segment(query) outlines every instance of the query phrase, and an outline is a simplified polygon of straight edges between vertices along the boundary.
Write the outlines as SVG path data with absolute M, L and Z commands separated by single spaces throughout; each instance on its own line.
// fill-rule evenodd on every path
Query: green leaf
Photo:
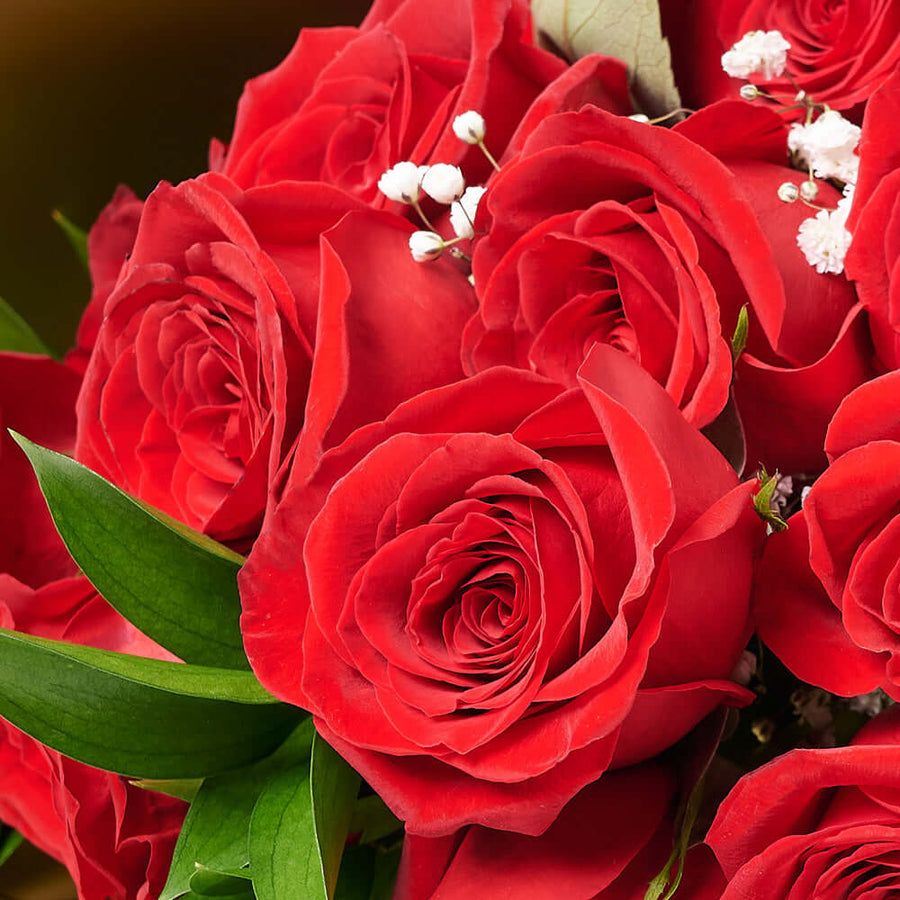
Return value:
M 736 365 L 738 359 L 743 352 L 746 346 L 749 326 L 748 311 L 748 307 L 746 302 L 741 308 L 731 342 L 733 361 Z
M 46 449 L 11 431 L 31 462 L 59 532 L 76 562 L 105 599 L 136 627 L 186 662 L 233 669 L 249 669 L 239 629 L 240 605 L 236 577 L 242 558 L 223 546 L 135 500 L 87 468 L 65 456 Z
M 403 823 L 391 812 L 378 795 L 372 794 L 358 800 L 354 809 L 349 828 L 350 833 L 361 833 L 359 840 L 362 844 L 371 843 L 379 840 L 403 829 Z
M 64 233 L 80 262 L 86 270 L 89 268 L 89 260 L 87 244 L 88 235 L 86 231 L 72 223 L 60 210 L 53 210 L 51 216 Z
M 2 866 L 13 854 L 23 842 L 24 839 L 22 834 L 6 826 L 2 826 L 2 832 L 0 832 L 0 866 Z
M 132 779 L 131 783 L 135 786 L 145 790 L 161 793 L 190 803 L 196 795 L 202 783 L 202 779 Z
M 221 871 L 241 869 L 249 863 L 248 835 L 253 809 L 261 792 L 269 780 L 285 770 L 296 769 L 307 771 L 313 733 L 312 719 L 306 718 L 274 753 L 252 765 L 205 780 L 191 805 L 184 822 L 175 848 L 168 878 L 159 900 L 172 900 L 189 891 L 197 863 Z
M 326 742 L 315 735 L 308 772 L 298 769 L 285 772 L 267 784 L 254 808 L 250 828 L 250 863 L 256 900 L 329 900 L 333 898 L 348 830 L 361 779 Z
M 245 765 L 271 752 L 296 723 L 301 711 L 279 703 L 262 688 L 251 673 L 136 657 L 0 629 L 0 715 L 33 737 L 64 754 L 97 767 L 136 777 L 167 779 L 195 778 Z
M 221 897 L 237 900 L 254 900 L 249 871 L 239 870 L 222 871 L 197 863 L 193 874 L 190 880 L 190 891 L 200 896 L 216 898 Z
M 570 62 L 594 52 L 619 58 L 627 64 L 631 91 L 637 107 L 652 117 L 664 115 L 680 108 L 681 103 L 671 66 L 671 56 L 668 42 L 662 35 L 658 0 L 532 0 L 531 8 L 537 42 L 552 49 L 559 49 Z
M 22 317 L 5 301 L 0 297 L 0 351 L 25 353 L 49 356 L 54 356 L 48 348 Z

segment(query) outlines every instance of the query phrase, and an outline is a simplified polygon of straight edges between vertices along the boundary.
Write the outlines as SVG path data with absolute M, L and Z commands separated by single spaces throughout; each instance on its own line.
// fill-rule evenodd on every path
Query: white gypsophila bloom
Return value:
M 418 200 L 421 194 L 420 185 L 422 178 L 427 170 L 427 166 L 418 166 L 410 161 L 404 161 L 396 164 L 382 174 L 377 185 L 380 191 L 389 199 L 397 202 L 412 203 Z
M 861 129 L 846 119 L 837 110 L 826 110 L 810 124 L 793 123 L 789 132 L 788 143 L 790 150 L 796 153 L 801 161 L 812 169 L 814 176 L 821 178 L 836 178 L 845 182 L 856 182 L 860 158 L 855 152 L 860 139 Z
M 820 274 L 826 273 L 839 274 L 843 272 L 844 260 L 851 244 L 852 237 L 845 227 L 848 212 L 840 208 L 832 212 L 823 209 L 813 217 L 808 218 L 801 223 L 796 240 L 808 263 Z
M 801 505 L 805 502 L 808 495 L 812 488 L 809 484 L 801 489 Z
M 486 127 L 484 118 L 475 110 L 468 110 L 455 118 L 452 124 L 453 131 L 457 138 L 468 144 L 475 145 L 484 140 Z
M 791 45 L 778 30 L 771 31 L 751 31 L 746 34 L 725 53 L 721 57 L 722 68 L 729 76 L 746 79 L 754 73 L 760 73 L 763 80 L 770 80 L 781 75 L 785 69 L 787 53 Z
M 409 236 L 409 247 L 415 262 L 424 262 L 436 259 L 442 254 L 444 247 L 444 242 L 440 235 L 430 231 L 416 231 Z
M 465 182 L 461 170 L 456 166 L 443 163 L 439 163 L 429 167 L 423 176 L 421 184 L 423 190 L 433 199 L 440 203 L 449 204 L 460 198 L 465 189 Z
M 457 237 L 469 239 L 474 238 L 474 230 L 473 225 L 478 205 L 486 189 L 480 186 L 471 186 L 466 189 L 460 199 L 451 203 L 450 222 Z

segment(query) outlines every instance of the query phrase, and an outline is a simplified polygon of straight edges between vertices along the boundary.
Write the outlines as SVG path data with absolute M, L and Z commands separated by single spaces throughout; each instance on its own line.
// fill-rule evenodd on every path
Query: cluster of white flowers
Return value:
M 800 224 L 796 240 L 808 263 L 820 273 L 841 274 L 852 237 L 846 226 L 859 167 L 859 157 L 856 151 L 862 130 L 836 111 L 815 103 L 804 91 L 799 91 L 793 102 L 806 108 L 807 122 L 793 124 L 788 135 L 788 146 L 796 161 L 807 168 L 810 177 L 799 185 L 786 181 L 778 189 L 778 197 L 787 204 L 799 200 L 820 210 Z M 722 68 L 731 76 L 745 79 L 759 73 L 764 81 L 784 73 L 790 44 L 779 31 L 753 31 L 746 34 L 722 56 Z M 844 198 L 834 210 L 820 208 L 813 202 L 819 194 L 817 179 L 836 179 L 844 185 Z M 741 96 L 750 102 L 761 96 L 771 100 L 776 99 L 762 92 L 754 85 L 748 84 L 742 87 Z M 822 110 L 814 119 L 813 112 Z
M 475 235 L 474 222 L 479 202 L 486 189 L 480 186 L 466 187 L 464 176 L 458 166 L 442 163 L 421 167 L 410 161 L 403 161 L 396 164 L 382 174 L 378 182 L 378 188 L 388 199 L 411 205 L 416 209 L 428 229 L 414 232 L 409 238 L 409 247 L 414 260 L 421 262 L 431 261 L 440 257 L 445 249 L 462 240 L 471 240 Z M 495 168 L 499 168 L 483 144 L 486 127 L 483 117 L 477 111 L 469 110 L 456 117 L 452 125 L 455 135 L 465 143 L 479 146 Z M 446 240 L 437 233 L 420 208 L 419 201 L 423 193 L 440 204 L 450 204 L 450 223 L 456 235 L 454 239 Z
M 856 152 L 862 129 L 847 120 L 837 110 L 826 110 L 809 124 L 794 123 L 791 127 L 788 139 L 788 146 L 817 178 L 835 178 L 846 183 L 856 183 L 860 159 Z
M 833 211 L 821 210 L 813 217 L 805 219 L 800 225 L 797 237 L 797 243 L 810 265 L 814 266 L 819 274 L 829 273 L 838 274 L 843 273 L 844 261 L 851 244 L 852 234 L 845 228 L 850 209 L 851 197 L 844 197 Z
M 732 77 L 746 79 L 755 74 L 760 74 L 765 82 L 783 74 L 786 65 L 787 53 L 791 45 L 778 30 L 772 31 L 752 31 L 746 34 L 721 57 L 721 63 L 725 72 Z

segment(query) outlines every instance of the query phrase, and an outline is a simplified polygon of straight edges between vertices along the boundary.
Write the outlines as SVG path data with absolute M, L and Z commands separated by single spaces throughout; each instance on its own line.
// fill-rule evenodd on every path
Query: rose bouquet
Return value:
M 5 541 L 0 578 L 0 865 L 23 837 L 67 866 L 82 900 L 387 900 L 485 898 L 887 898 L 900 892 L 900 721 L 891 706 L 900 695 L 900 224 L 900 4 L 688 3 L 582 5 L 571 0 L 377 0 L 359 28 L 304 29 L 280 66 L 246 84 L 229 144 L 212 141 L 208 171 L 140 198 L 121 186 L 83 240 L 94 290 L 69 354 L 56 361 L 12 307 L 0 316 L 0 457 Z

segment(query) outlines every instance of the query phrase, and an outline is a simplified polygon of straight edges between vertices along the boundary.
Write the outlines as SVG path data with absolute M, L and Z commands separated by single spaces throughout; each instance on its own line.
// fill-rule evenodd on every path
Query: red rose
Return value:
M 896 710 L 888 710 L 865 727 L 847 748 L 790 751 L 742 779 L 723 802 L 706 839 L 730 880 L 721 900 L 764 898 L 768 900 L 807 900 L 811 898 L 887 898 L 896 896 L 900 883 L 896 865 L 900 847 L 900 815 L 897 800 L 900 783 L 900 729 Z
M 800 511 L 790 518 L 790 530 L 769 540 L 758 572 L 756 592 L 757 626 L 761 637 L 793 672 L 804 680 L 848 697 L 880 687 L 900 699 L 900 615 L 896 602 L 900 548 L 900 519 L 897 514 L 900 497 L 900 407 L 900 372 L 892 372 L 858 388 L 844 400 L 829 428 L 826 446 L 831 465 L 813 485 Z
M 771 93 L 793 98 L 799 88 L 833 108 L 843 111 L 863 103 L 900 63 L 900 9 L 893 0 L 847 0 L 841 3 L 809 2 L 802 0 L 666 0 L 661 4 L 664 30 L 673 47 L 673 63 L 684 103 L 698 107 L 722 98 L 735 97 L 742 81 L 727 77 L 721 67 L 721 55 L 751 30 L 779 30 L 791 45 L 784 75 L 765 82 L 756 74 L 749 79 Z
M 674 791 L 672 773 L 656 762 L 611 773 L 579 792 L 544 833 L 535 837 L 470 825 L 459 834 L 433 839 L 407 834 L 393 900 L 464 900 L 473 896 L 502 897 L 512 900 L 553 900 L 561 896 L 574 900 L 585 900 L 642 897 L 651 879 L 661 870 L 672 848 L 672 831 L 668 814 Z
M 748 292 L 750 323 L 748 344 L 736 367 L 734 393 L 746 434 L 748 463 L 764 462 L 772 471 L 816 473 L 827 463 L 822 449 L 829 420 L 846 394 L 875 375 L 873 350 L 864 314 L 852 286 L 843 275 L 818 273 L 808 262 L 795 242 L 800 224 L 814 212 L 801 203 L 787 204 L 778 198 L 778 186 L 787 181 L 800 186 L 804 175 L 787 167 L 787 129 L 780 117 L 771 110 L 736 101 L 719 103 L 698 112 L 674 128 L 710 151 L 730 169 L 737 189 L 751 207 L 765 238 L 761 247 L 754 236 L 745 250 L 776 268 L 780 283 L 777 294 Z M 724 309 L 739 295 L 740 287 L 729 283 L 727 268 L 712 277 Z M 818 204 L 833 208 L 841 198 L 840 193 L 826 182 L 819 182 Z
M 470 308 L 470 290 L 463 277 L 449 266 L 421 267 L 413 262 L 406 247 L 410 226 L 395 217 L 368 211 L 342 218 L 362 205 L 324 184 L 284 183 L 243 192 L 222 176 L 209 175 L 174 187 L 162 184 L 146 201 L 133 251 L 109 297 L 79 399 L 77 457 L 127 491 L 219 539 L 242 543 L 254 537 L 280 473 L 303 431 L 302 451 L 314 459 L 328 441 L 337 441 L 355 427 L 380 416 L 417 391 L 459 377 L 458 336 Z M 318 384 L 315 406 L 304 411 L 310 380 Z M 384 272 L 396 279 L 391 292 L 381 290 Z M 408 351 L 412 342 L 423 354 L 412 358 Z M 366 242 L 356 240 L 364 227 Z
M 28 840 L 65 864 L 76 883 L 81 900 L 147 900 L 158 895 L 166 879 L 173 849 L 187 807 L 183 802 L 135 787 L 123 778 L 68 759 L 35 741 L 8 723 L 0 719 L 0 817 L 25 835 Z M 61 579 L 34 590 L 0 573 L 0 625 L 44 637 L 159 658 L 172 657 L 130 625 L 104 602 L 84 577 Z
M 796 231 L 809 209 L 787 206 L 776 197 L 779 183 L 800 176 L 787 167 L 786 128 L 776 114 L 735 102 L 703 110 L 672 130 L 646 126 L 592 109 L 547 118 L 524 139 L 523 151 L 491 181 L 477 225 L 488 233 L 476 241 L 473 263 L 479 310 L 467 327 L 463 344 L 468 372 L 503 363 L 527 368 L 571 386 L 580 362 L 595 341 L 606 342 L 633 356 L 663 385 L 693 425 L 707 426 L 725 406 L 731 379 L 731 355 L 723 336 L 732 334 L 741 304 L 750 304 L 749 352 L 742 360 L 735 389 L 747 436 L 748 457 L 791 472 L 823 467 L 821 446 L 828 420 L 842 397 L 871 374 L 871 349 L 854 292 L 843 277 L 816 274 L 795 244 Z M 823 185 L 823 203 L 840 198 L 835 190 Z
M 584 366 L 578 387 L 566 392 L 540 376 L 500 367 L 415 398 L 378 423 L 360 430 L 323 457 L 311 481 L 295 477 L 240 574 L 245 646 L 255 671 L 270 692 L 313 711 L 319 732 L 362 773 L 414 834 L 445 835 L 468 823 L 538 835 L 568 800 L 607 769 L 646 760 L 679 739 L 711 709 L 723 702 L 744 702 L 748 694 L 728 679 L 748 635 L 747 593 L 760 524 L 749 503 L 749 492 L 710 444 L 686 423 L 663 390 L 625 355 L 598 344 Z
M 470 825 L 456 834 L 431 839 L 407 833 L 392 900 L 465 900 L 471 896 L 502 897 L 511 900 L 554 900 L 561 895 L 571 900 L 639 900 L 668 861 L 674 841 L 673 819 L 677 805 L 679 768 L 672 753 L 663 759 L 608 773 L 578 793 L 542 835 L 531 836 Z M 719 900 L 725 881 L 710 849 L 701 844 L 692 848 L 686 859 L 677 894 L 687 900 Z M 687 753 L 698 750 L 695 743 Z
M 8 428 L 22 433 L 32 440 L 61 453 L 71 454 L 74 446 L 75 419 L 74 405 L 81 381 L 80 376 L 70 368 L 45 357 L 3 352 L 0 356 L 0 494 L 0 570 L 33 587 L 37 587 L 52 579 L 74 574 L 76 567 L 59 538 L 28 460 L 7 432 Z
M 861 301 L 868 311 L 872 334 L 878 354 L 885 367 L 892 369 L 900 367 L 900 275 L 897 270 L 900 259 L 900 151 L 896 135 L 896 125 L 900 111 L 900 71 L 871 97 L 864 116 L 860 149 L 860 170 L 848 223 L 854 237 L 846 261 L 847 275 L 854 281 Z
M 249 82 L 239 104 L 232 142 L 224 155 L 221 146 L 213 147 L 212 166 L 246 187 L 284 179 L 322 180 L 369 202 L 380 198 L 376 183 L 383 172 L 398 161 L 465 163 L 467 175 L 475 181 L 486 178 L 491 168 L 478 149 L 460 142 L 449 127 L 455 115 L 474 108 L 489 121 L 487 145 L 499 158 L 524 112 L 548 83 L 566 71 L 564 62 L 531 44 L 527 5 L 523 0 L 466 0 L 436 8 L 430 0 L 376 4 L 360 28 L 303 29 L 293 50 L 276 69 Z M 627 105 L 624 71 L 621 65 L 613 93 Z M 589 93 L 611 92 L 605 84 L 597 84 Z

